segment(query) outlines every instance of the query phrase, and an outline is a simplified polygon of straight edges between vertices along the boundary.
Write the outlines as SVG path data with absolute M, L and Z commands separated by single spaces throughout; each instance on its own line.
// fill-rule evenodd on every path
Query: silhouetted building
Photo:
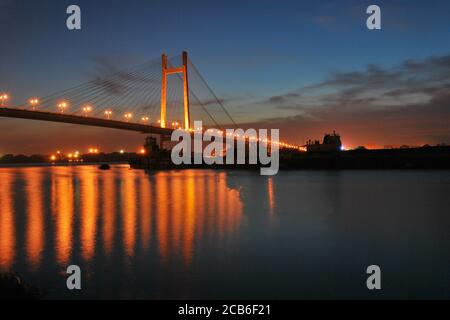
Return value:
M 308 152 L 330 152 L 341 151 L 342 149 L 342 143 L 339 135 L 334 130 L 332 134 L 325 134 L 322 145 L 319 140 L 317 140 L 313 141 L 309 140 L 306 145 L 306 148 Z

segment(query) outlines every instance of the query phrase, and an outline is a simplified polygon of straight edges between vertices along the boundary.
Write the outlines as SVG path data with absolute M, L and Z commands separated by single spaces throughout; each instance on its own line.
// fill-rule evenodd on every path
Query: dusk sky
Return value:
M 74 0 L 0 0 L 0 91 L 9 93 L 12 99 L 7 103 L 20 104 L 34 96 L 44 96 L 89 80 L 100 58 L 119 65 L 130 66 L 158 57 L 165 51 L 170 57 L 188 50 L 191 59 L 218 96 L 222 99 L 237 122 L 247 126 L 280 128 L 282 138 L 301 145 L 308 139 L 321 139 L 324 133 L 335 130 L 341 134 L 345 147 L 363 146 L 372 147 L 450 143 L 450 1 L 423 1 L 214 1 Z M 0 154 L 50 152 L 56 149 L 87 149 L 88 142 L 106 150 L 116 150 L 126 147 L 137 149 L 143 140 L 143 135 L 113 130 L 22 120 L 0 119 Z M 82 13 L 82 31 L 69 31 L 66 27 L 66 7 L 72 4 L 80 5 Z M 366 26 L 366 8 L 372 4 L 380 5 L 382 13 L 382 30 L 368 30 Z

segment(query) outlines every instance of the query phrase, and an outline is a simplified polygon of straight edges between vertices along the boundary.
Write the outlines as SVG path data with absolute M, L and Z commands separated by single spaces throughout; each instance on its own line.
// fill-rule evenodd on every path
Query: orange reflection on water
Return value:
M 204 170 L 170 171 L 153 173 L 150 177 L 142 171 L 118 167 L 106 172 L 99 171 L 96 167 L 68 167 L 1 169 L 0 174 L 0 268 L 7 269 L 12 266 L 18 254 L 17 245 L 24 238 L 24 253 L 28 266 L 33 270 L 42 269 L 43 257 L 43 250 L 55 250 L 54 255 L 49 252 L 48 257 L 54 257 L 59 265 L 67 266 L 72 258 L 80 256 L 86 261 L 94 261 L 96 257 L 97 239 L 103 242 L 103 256 L 112 256 L 115 250 L 123 250 L 127 257 L 134 257 L 137 251 L 143 254 L 156 249 L 162 258 L 162 264 L 174 258 L 179 258 L 188 266 L 195 256 L 196 245 L 211 241 L 221 241 L 224 236 L 238 227 L 242 217 L 242 206 L 239 191 L 228 186 L 226 173 Z M 14 205 L 15 196 L 20 197 L 24 193 L 24 206 Z M 17 232 L 17 226 L 24 226 L 24 232 Z M 14 213 L 15 207 L 26 211 Z M 24 185 L 23 190 L 20 183 L 23 176 Z M 46 216 L 45 209 L 50 209 L 50 214 Z M 153 235 L 156 242 L 151 243 Z M 51 179 L 43 179 L 48 175 Z M 54 242 L 47 244 L 45 240 Z
M 172 234 L 172 245 L 175 250 L 179 250 L 182 232 L 182 228 L 183 224 L 182 217 L 185 210 L 183 201 L 181 200 L 186 196 L 181 194 L 182 188 L 180 185 L 183 182 L 179 179 L 172 179 L 170 182 L 170 189 L 172 193 L 173 191 L 173 196 L 172 213 L 170 221 L 171 227 L 173 231 Z
M 151 191 L 150 182 L 148 178 L 144 176 L 140 180 L 140 186 L 141 184 L 140 193 L 140 219 L 141 237 L 142 245 L 144 249 L 148 249 L 150 245 L 151 234 L 152 220 L 152 204 L 153 196 Z
M 15 233 L 14 210 L 12 199 L 12 186 L 13 178 L 10 173 L 2 172 L 0 178 L 1 179 L 0 186 L 0 269 L 4 270 L 9 269 L 14 261 L 15 253 Z
M 79 169 L 80 185 L 81 220 L 81 237 L 82 255 L 85 260 L 90 260 L 95 252 L 97 223 L 98 183 L 97 179 L 98 173 L 93 167 L 84 167 Z
M 114 239 L 115 225 L 115 193 L 115 177 L 114 172 L 108 173 L 103 176 L 102 183 L 100 188 L 101 192 L 102 203 L 103 217 L 103 226 L 102 230 L 103 234 L 103 242 L 104 246 L 105 254 L 108 255 L 112 252 Z
M 169 248 L 168 243 L 169 232 L 168 225 L 168 220 L 170 212 L 169 204 L 170 194 L 168 191 L 168 182 L 169 176 L 165 173 L 161 173 L 156 175 L 154 182 L 157 189 L 156 208 L 156 226 L 159 249 L 162 259 L 167 257 Z
M 43 192 L 43 181 L 42 168 L 27 168 L 24 175 L 26 182 L 26 188 L 25 192 L 27 197 L 27 213 L 26 236 L 26 251 L 30 266 L 34 269 L 38 269 L 40 265 L 44 243 L 44 231 Z
M 190 263 L 192 259 L 192 249 L 194 237 L 196 219 L 198 224 L 198 230 L 202 230 L 202 227 L 204 220 L 205 215 L 203 210 L 196 211 L 196 203 L 195 194 L 201 190 L 196 190 L 196 182 L 192 175 L 187 177 L 185 185 L 185 190 L 175 190 L 183 192 L 185 200 L 185 208 L 183 223 L 184 226 L 183 231 L 183 256 L 186 263 Z M 197 215 L 198 212 L 202 215 Z
M 270 214 L 273 214 L 274 208 L 274 196 L 273 183 L 273 179 L 274 178 L 270 177 L 268 179 L 268 194 L 269 206 L 269 210 Z
M 192 171 L 160 173 L 152 177 L 157 189 L 157 200 L 156 222 L 157 235 L 160 253 L 163 258 L 174 255 L 179 252 L 182 256 L 185 263 L 189 265 L 193 258 L 196 239 L 202 242 L 209 241 L 213 238 L 221 238 L 225 233 L 233 231 L 239 224 L 242 216 L 242 204 L 237 190 L 232 189 L 227 186 L 227 173 L 218 173 L 214 171 Z
M 136 186 L 135 181 L 136 177 L 134 171 L 123 171 L 122 179 L 123 181 L 121 193 L 122 195 L 122 212 L 124 224 L 123 228 L 124 232 L 124 242 L 125 250 L 128 256 L 133 256 L 134 252 L 136 237 L 136 200 L 137 202 L 136 193 Z
M 67 168 L 60 167 L 62 168 L 54 168 L 52 178 L 51 196 L 52 210 L 55 222 L 56 234 L 56 255 L 58 263 L 62 265 L 66 265 L 72 253 L 73 232 L 72 227 L 73 227 L 74 203 L 74 189 L 71 175 L 67 175 Z

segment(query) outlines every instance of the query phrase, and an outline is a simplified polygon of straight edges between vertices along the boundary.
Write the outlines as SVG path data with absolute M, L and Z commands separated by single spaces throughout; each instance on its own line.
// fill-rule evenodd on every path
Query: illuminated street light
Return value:
M 67 107 L 67 103 L 66 102 L 62 102 L 58 104 L 58 108 L 59 108 L 62 114 L 64 111 Z
M 146 123 L 149 121 L 149 117 L 145 116 L 143 116 L 142 118 L 141 116 L 141 121 L 143 122 L 147 122 Z
M 124 118 L 125 116 L 126 121 L 129 122 L 129 121 L 132 117 L 133 116 L 132 113 L 125 113 Z
M 39 104 L 39 100 L 37 98 L 33 98 L 29 100 L 30 105 L 32 106 L 32 110 L 35 110 L 37 105 Z
M 82 112 L 84 113 L 87 118 L 88 114 L 88 113 L 92 111 L 92 107 L 90 106 L 86 106 L 82 108 Z
M 9 98 L 10 97 L 6 94 L 1 94 L 0 97 L 0 106 L 4 107 L 2 106 L 4 106 L 4 102 L 8 100 Z
M 110 119 L 112 114 L 112 111 L 110 110 L 105 110 L 104 113 L 107 119 Z

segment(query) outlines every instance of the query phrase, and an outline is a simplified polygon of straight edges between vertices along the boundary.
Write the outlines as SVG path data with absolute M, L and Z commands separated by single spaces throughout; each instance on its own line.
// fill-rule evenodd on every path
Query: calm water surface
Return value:
M 46 289 L 48 298 L 304 298 L 450 298 L 450 171 L 304 171 L 282 172 L 273 177 L 261 177 L 256 172 L 199 170 L 169 171 L 149 174 L 139 170 L 129 170 L 127 166 L 115 166 L 109 171 L 100 171 L 95 166 L 67 167 L 0 168 L 0 269 L 16 271 L 28 282 Z M 66 277 L 65 270 L 69 264 L 78 264 L 83 270 L 82 290 L 78 292 L 68 291 L 65 286 Z M 382 270 L 382 291 L 368 292 L 365 286 L 367 265 L 378 264 Z

